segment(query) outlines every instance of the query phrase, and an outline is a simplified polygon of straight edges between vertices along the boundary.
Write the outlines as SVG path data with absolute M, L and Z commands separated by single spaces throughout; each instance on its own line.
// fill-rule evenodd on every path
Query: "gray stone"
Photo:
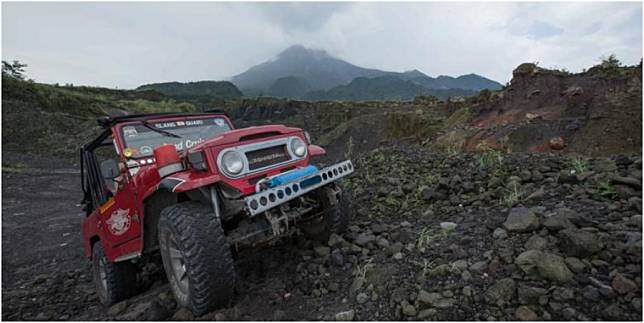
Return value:
M 115 316 L 123 312 L 127 307 L 128 306 L 127 301 L 123 301 L 113 305 L 107 310 L 107 314 L 111 316 Z
M 480 261 L 473 264 L 469 267 L 469 270 L 472 272 L 478 273 L 482 273 L 486 271 L 488 266 L 486 261 Z
M 423 303 L 428 305 L 432 305 L 439 299 L 443 297 L 438 293 L 430 293 L 423 290 L 421 290 L 417 296 L 417 300 L 421 303 Z
M 47 314 L 43 312 L 41 312 L 37 314 L 35 318 L 36 321 L 45 321 L 50 319 L 50 316 Z
M 461 259 L 463 260 L 458 260 L 452 263 L 452 267 L 456 269 L 460 272 L 468 268 L 468 264 L 467 260 Z
M 537 250 L 528 250 L 519 255 L 515 260 L 515 264 L 518 266 L 527 274 L 537 275 L 552 281 L 565 282 L 572 280 L 573 274 L 566 265 L 563 258 L 560 256 Z
M 617 304 L 613 304 L 603 309 L 602 314 L 604 319 L 614 321 L 623 320 L 623 318 L 624 310 Z
M 330 259 L 330 263 L 335 266 L 340 267 L 344 265 L 344 257 L 342 253 L 339 249 L 335 249 L 331 254 Z
M 569 220 L 567 215 L 558 213 L 546 219 L 543 224 L 547 229 L 551 231 L 556 232 L 560 230 L 572 228 L 576 228 L 574 224 Z
M 442 264 L 432 269 L 428 272 L 428 276 L 431 277 L 441 277 L 446 276 L 450 274 L 451 270 L 450 266 L 446 264 Z
M 468 281 L 472 279 L 472 275 L 469 271 L 465 271 L 461 273 L 461 279 L 464 281 Z
M 636 291 L 638 289 L 638 285 L 633 281 L 627 278 L 621 274 L 617 273 L 613 279 L 612 283 L 611 284 L 612 287 L 617 293 L 622 294 L 626 294 L 632 291 Z
M 624 177 L 613 175 L 610 177 L 610 181 L 614 184 L 623 184 L 629 186 L 630 186 L 636 189 L 641 190 L 642 186 L 642 184 L 641 180 L 635 178 L 629 177 Z
M 328 246 L 333 247 L 344 242 L 344 239 L 340 236 L 334 233 L 333 233 L 329 236 L 328 245 Z
M 527 250 L 543 250 L 546 248 L 548 241 L 544 238 L 538 235 L 532 235 L 527 241 L 524 246 Z
M 191 311 L 186 308 L 182 308 L 175 312 L 171 319 L 177 321 L 190 321 L 194 320 L 194 316 Z
M 318 256 L 323 257 L 328 256 L 330 252 L 330 248 L 325 246 L 318 246 L 320 247 L 315 247 L 314 250 L 317 254 Z
M 452 307 L 455 303 L 455 300 L 452 298 L 441 298 L 434 302 L 433 306 L 437 308 L 448 308 Z
M 416 316 L 417 314 L 416 308 L 413 305 L 409 304 L 404 304 L 406 305 L 402 306 L 402 311 L 404 315 L 409 316 Z
M 501 228 L 496 228 L 493 233 L 493 237 L 496 239 L 504 239 L 508 237 L 507 231 Z
M 445 231 L 452 231 L 456 229 L 457 225 L 456 223 L 452 222 L 441 222 L 440 225 L 441 229 L 442 229 Z
M 600 300 L 600 293 L 598 289 L 597 288 L 590 285 L 587 285 L 582 291 L 582 296 L 587 299 L 595 302 Z
M 538 315 L 531 309 L 527 306 L 523 305 L 524 306 L 519 306 L 516 311 L 515 314 L 516 319 L 520 321 L 535 321 L 539 319 Z
M 436 189 L 425 186 L 424 186 L 420 188 L 422 198 L 426 201 L 431 201 L 435 194 L 435 190 Z
M 354 242 L 358 245 L 362 247 L 363 247 L 372 242 L 375 240 L 375 236 L 371 234 L 366 234 L 362 233 L 357 236 Z
M 529 286 L 525 285 L 520 285 L 517 290 L 518 300 L 520 304 L 537 305 L 540 303 L 540 298 L 547 294 L 547 290 L 542 288 Z
M 577 273 L 581 273 L 585 270 L 586 266 L 582 261 L 575 257 L 568 257 L 564 259 L 566 264 L 573 272 Z
M 437 314 L 437 310 L 433 309 L 425 309 L 421 311 L 420 311 L 417 316 L 418 319 L 422 320 L 433 317 Z
M 630 208 L 638 212 L 642 212 L 642 199 L 639 197 L 632 197 L 628 199 L 628 203 L 629 207 Z M 641 214 L 640 216 L 640 227 L 641 225 Z
M 516 288 L 516 284 L 512 278 L 505 278 L 499 280 L 487 290 L 485 295 L 488 303 L 493 304 L 499 306 L 503 306 L 510 303 L 515 296 Z
M 603 249 L 603 243 L 597 238 L 596 234 L 591 233 L 583 230 L 575 229 L 566 229 L 559 232 L 560 248 L 570 255 L 578 257 L 586 257 L 597 253 Z
M 335 320 L 338 321 L 351 321 L 354 319 L 355 315 L 355 310 L 352 310 L 354 309 L 346 311 L 337 313 L 335 316 Z
M 356 301 L 360 304 L 362 304 L 366 303 L 369 298 L 367 294 L 365 293 L 359 293 L 356 297 Z
M 376 243 L 377 243 L 378 246 L 383 248 L 387 248 L 391 245 L 390 244 L 388 240 L 384 238 L 379 238 L 381 239 L 378 239 Z
M 534 212 L 527 208 L 523 207 L 516 207 L 511 209 L 507 218 L 503 225 L 505 229 L 511 232 L 528 232 L 539 228 L 540 223 L 538 218 Z

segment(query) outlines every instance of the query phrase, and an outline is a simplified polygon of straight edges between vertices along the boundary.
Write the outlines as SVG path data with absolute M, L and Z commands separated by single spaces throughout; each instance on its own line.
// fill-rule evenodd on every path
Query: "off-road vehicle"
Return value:
M 84 253 L 93 263 L 93 275 L 99 299 L 108 306 L 135 294 L 140 266 L 148 256 L 160 253 L 169 283 L 179 305 L 188 308 L 197 316 L 230 302 L 233 295 L 235 276 L 233 258 L 242 249 L 260 246 L 296 232 L 301 232 L 319 240 L 346 229 L 349 219 L 348 199 L 336 181 L 354 172 L 353 164 L 348 160 L 321 169 L 311 164 L 311 157 L 325 155 L 324 149 L 311 143 L 309 135 L 301 129 L 278 125 L 258 126 L 235 130 L 228 116 L 221 112 L 135 115 L 99 118 L 99 124 L 105 129 L 96 139 L 84 145 L 80 150 L 84 209 L 88 215 L 82 222 Z

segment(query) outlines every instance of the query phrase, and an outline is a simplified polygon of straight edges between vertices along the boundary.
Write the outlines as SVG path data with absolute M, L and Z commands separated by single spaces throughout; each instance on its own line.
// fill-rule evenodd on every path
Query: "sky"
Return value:
M 564 68 L 575 73 L 598 63 L 600 59 L 614 53 L 626 65 L 638 64 L 642 57 L 642 4 L 638 2 L 504 3 L 373 3 L 359 2 L 303 3 L 224 3 L 114 2 L 108 3 L 2 2 L 2 60 L 18 60 L 28 65 L 27 76 L 39 82 L 129 88 L 148 83 L 173 81 L 226 80 L 256 64 L 269 60 L 291 45 L 300 44 L 310 48 L 323 49 L 332 55 L 359 66 L 399 72 L 417 69 L 431 76 L 476 73 L 503 83 L 510 81 L 513 68 L 524 62 L 537 62 L 545 68 Z

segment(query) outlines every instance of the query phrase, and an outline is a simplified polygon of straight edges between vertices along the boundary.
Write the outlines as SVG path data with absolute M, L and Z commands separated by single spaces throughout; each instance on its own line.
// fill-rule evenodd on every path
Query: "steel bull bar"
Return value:
M 315 173 L 302 177 L 281 185 L 270 188 L 244 198 L 247 210 L 252 217 L 305 194 L 316 189 L 346 176 L 354 172 L 353 164 L 349 159 L 320 170 Z

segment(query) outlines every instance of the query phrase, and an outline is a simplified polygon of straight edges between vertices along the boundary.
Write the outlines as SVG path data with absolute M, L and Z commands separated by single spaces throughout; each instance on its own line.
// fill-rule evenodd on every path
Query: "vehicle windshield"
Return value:
M 215 137 L 224 132 L 231 130 L 229 125 L 224 118 L 218 117 L 208 117 L 200 119 L 192 119 L 178 120 L 144 123 L 124 126 L 121 131 L 125 146 L 125 148 L 131 150 L 132 154 L 132 158 L 138 158 L 152 156 L 155 148 L 165 144 L 174 144 L 178 151 L 189 148 Z

